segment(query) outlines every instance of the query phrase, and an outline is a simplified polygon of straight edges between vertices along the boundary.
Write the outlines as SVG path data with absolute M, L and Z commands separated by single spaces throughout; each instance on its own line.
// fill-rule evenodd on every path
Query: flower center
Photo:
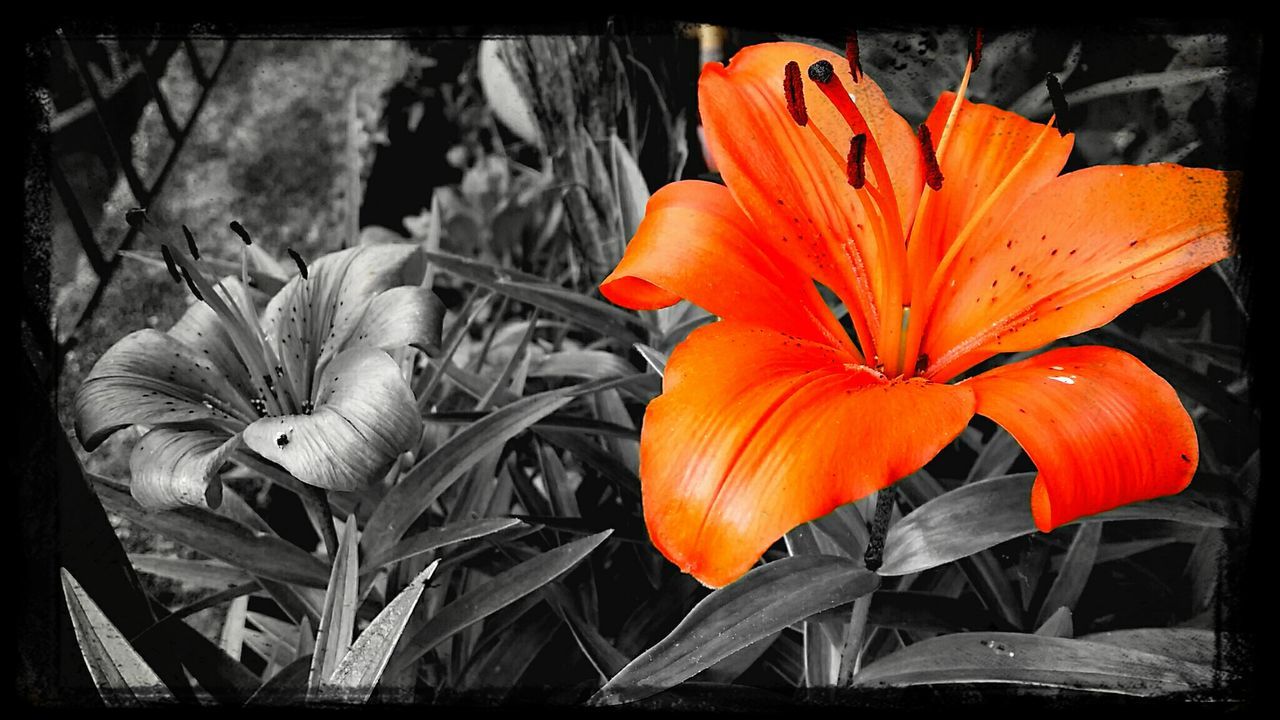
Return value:
M 259 416 L 308 413 L 313 409 L 311 401 L 277 356 L 261 327 L 255 310 L 246 295 L 233 292 L 220 280 L 212 281 L 201 271 L 200 254 L 192 233 L 183 226 L 189 253 L 163 242 L 161 250 L 171 275 L 177 280 L 184 280 L 197 300 L 205 303 L 213 310 L 230 338 L 235 352 L 247 370 L 252 388 L 258 394 L 248 400 Z M 231 222 L 231 228 L 247 246 L 253 242 L 239 222 Z M 306 282 L 307 273 L 300 257 L 292 253 L 302 269 L 302 281 Z M 246 280 L 245 259 L 242 254 L 242 278 Z

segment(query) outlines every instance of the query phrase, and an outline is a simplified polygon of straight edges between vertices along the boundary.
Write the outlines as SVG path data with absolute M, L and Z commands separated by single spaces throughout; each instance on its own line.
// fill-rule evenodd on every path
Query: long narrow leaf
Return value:
M 316 642 L 307 685 L 309 699 L 319 694 L 322 684 L 330 677 L 342 657 L 346 654 L 352 643 L 358 603 L 358 588 L 357 525 L 355 516 L 349 516 L 343 528 L 343 534 L 336 558 L 333 563 L 324 603 L 324 609 L 316 637 Z
M 902 575 L 922 571 L 976 553 L 1004 542 L 1036 531 L 1028 501 L 1035 473 L 1023 473 L 989 479 L 955 489 L 922 505 L 888 531 L 884 564 L 878 571 L 881 575 Z M 1227 527 L 1232 521 L 1198 501 L 1194 490 L 1188 490 L 1178 495 L 1137 503 L 1081 519 L 1075 522 L 1148 519 L 1168 520 L 1207 527 Z
M 423 512 L 449 487 L 483 458 L 498 450 L 510 439 L 572 400 L 564 390 L 553 390 L 511 402 L 462 430 L 409 470 L 396 486 L 387 492 L 368 521 L 362 544 L 368 555 L 380 557 L 395 544 L 418 516 Z
M 159 678 L 67 570 L 63 567 L 61 574 L 64 595 L 82 655 L 103 701 L 109 706 L 134 707 L 156 702 L 173 702 L 174 698 Z
M 1083 590 L 1095 563 L 1101 536 L 1103 522 L 1082 523 L 1071 545 L 1061 568 L 1041 608 L 1036 624 L 1044 624 L 1050 619 L 1050 615 L 1062 608 L 1073 609 Z
M 997 683 L 1079 689 L 1143 696 L 1206 688 L 1214 681 L 1211 669 L 1164 656 L 1101 643 L 1017 633 L 959 633 L 937 637 L 914 644 L 865 667 L 853 685 L 863 687 L 966 683 Z
M 91 475 L 97 495 L 109 509 L 136 523 L 206 554 L 257 575 L 285 582 L 320 588 L 325 587 L 327 572 L 322 562 L 303 550 L 277 537 L 258 532 L 225 517 L 194 508 L 163 511 L 148 511 L 141 508 L 129 494 L 115 482 L 100 476 Z
M 238 568 L 220 562 L 170 557 L 152 554 L 140 554 L 134 553 L 129 555 L 129 560 L 137 571 L 166 578 L 201 588 L 220 589 L 243 584 L 252 581 L 249 575 Z
M 521 520 L 513 518 L 484 518 L 478 520 L 455 523 L 421 532 L 401 541 L 381 555 L 367 559 L 361 573 L 369 573 L 384 565 L 449 545 L 479 538 L 522 525 Z
M 379 681 L 424 590 L 426 584 L 439 564 L 437 559 L 427 567 L 386 606 L 362 633 L 336 667 L 321 689 L 320 699 L 346 702 L 366 702 Z
M 538 308 L 561 316 L 629 345 L 640 340 L 634 328 L 637 323 L 633 315 L 602 301 L 550 284 L 536 276 L 505 268 L 500 269 L 482 262 L 443 252 L 426 252 L 426 256 L 435 266 L 463 279 Z
M 409 666 L 442 641 L 507 605 L 541 588 L 573 568 L 608 537 L 611 532 L 605 531 L 567 544 L 523 562 L 476 587 L 444 607 L 423 626 L 404 646 L 393 666 L 393 672 Z
M 806 555 L 781 559 L 755 569 L 731 584 L 712 593 L 698 603 L 673 631 L 630 663 L 592 698 L 592 704 L 614 705 L 642 699 L 678 684 L 736 652 L 818 612 L 852 601 L 876 589 L 879 578 L 856 562 L 843 557 Z

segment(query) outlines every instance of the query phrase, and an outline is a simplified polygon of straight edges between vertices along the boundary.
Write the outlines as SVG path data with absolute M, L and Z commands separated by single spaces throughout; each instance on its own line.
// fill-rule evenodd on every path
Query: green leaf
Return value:
M 381 558 L 403 535 L 410 526 L 439 496 L 483 458 L 501 449 L 505 443 L 541 419 L 561 408 L 573 399 L 564 389 L 536 394 L 511 402 L 462 430 L 438 447 L 435 451 L 408 470 L 398 483 L 387 492 L 368 521 L 362 544 L 367 554 Z
M 854 681 L 854 687 L 903 686 L 966 683 L 996 683 L 1090 690 L 1131 695 L 1148 696 L 1205 688 L 1213 682 L 1213 673 L 1209 668 L 1163 656 L 1102 643 L 1018 633 L 983 632 L 945 635 L 913 644 L 866 667 Z
M 423 531 L 401 541 L 381 555 L 368 559 L 361 573 L 370 573 L 382 566 L 445 546 L 479 538 L 522 525 L 521 520 L 512 518 L 483 518 L 478 520 L 455 523 Z
M 135 707 L 150 703 L 175 702 L 173 696 L 160 679 L 65 568 L 60 568 L 63 591 L 81 653 L 103 701 L 110 707 Z
M 310 654 L 301 654 L 260 686 L 246 702 L 247 706 L 294 705 L 304 700 L 306 693 L 306 682 L 309 675 L 312 657 Z
M 954 489 L 922 505 L 889 530 L 886 540 L 885 561 L 878 573 L 886 576 L 903 575 L 918 572 L 969 556 L 1004 542 L 1036 531 L 1030 510 L 1030 492 L 1035 473 L 1022 473 L 993 478 Z M 1207 527 L 1228 527 L 1232 521 L 1205 505 L 1206 497 L 1190 489 L 1178 495 L 1132 504 L 1074 521 L 1165 520 Z
M 1141 628 L 1098 633 L 1082 636 L 1080 640 L 1104 644 L 1168 657 L 1207 666 L 1217 666 L 1219 638 L 1213 630 L 1197 628 Z
M 615 163 L 612 174 L 616 184 L 623 226 L 623 237 L 628 239 L 634 236 L 644 215 L 650 195 L 646 182 L 635 160 L 626 146 L 617 135 L 613 134 L 610 138 L 611 160 Z
M 317 630 L 315 647 L 308 678 L 307 688 L 308 700 L 318 696 L 322 685 L 332 675 L 340 660 L 351 646 L 359 602 L 358 585 L 359 566 L 357 552 L 358 542 L 356 517 L 352 515 L 348 517 L 344 525 L 342 538 L 332 566 L 320 623 Z
M 1006 474 L 1021 454 L 1022 448 L 1014 437 L 1004 429 L 997 427 L 996 431 L 992 437 L 984 446 L 970 471 L 966 483 L 971 483 L 988 478 Z
M 712 593 L 698 603 L 673 631 L 630 663 L 592 698 L 592 704 L 614 705 L 642 699 L 678 684 L 736 652 L 818 612 L 852 601 L 876 589 L 879 578 L 856 562 L 843 557 L 805 555 L 778 560 L 752 570 L 738 580 Z
M 185 508 L 163 511 L 145 511 L 128 493 L 127 487 L 104 477 L 90 474 L 97 495 L 109 509 L 144 527 L 177 541 L 211 557 L 224 561 L 251 574 L 285 582 L 320 588 L 326 587 L 327 569 L 323 562 L 296 546 L 276 536 L 253 530 L 231 519 L 197 508 Z
M 1090 576 L 1096 559 L 1101 537 L 1103 523 L 1098 522 L 1080 524 L 1061 568 L 1042 605 L 1037 623 L 1044 624 L 1050 620 L 1050 615 L 1062 608 L 1074 608 Z
M 558 315 L 629 345 L 641 340 L 635 329 L 637 320 L 630 313 L 597 299 L 549 283 L 540 277 L 505 268 L 499 268 L 482 262 L 443 252 L 425 252 L 426 256 L 435 266 L 463 279 L 538 308 Z
M 188 559 L 149 554 L 129 554 L 129 560 L 137 571 L 170 579 L 193 586 L 203 588 L 220 589 L 252 582 L 251 576 L 239 569 L 221 562 Z
M 477 648 L 457 684 L 458 689 L 464 691 L 484 691 L 483 699 L 487 703 L 497 702 L 516 684 L 537 655 L 551 640 L 561 625 L 561 619 L 545 607 L 532 609 L 505 632 L 494 636 Z
M 623 358 L 613 353 L 601 350 L 582 350 L 565 350 L 548 354 L 535 361 L 529 373 L 530 377 L 573 377 L 585 379 L 596 379 L 614 377 L 624 377 L 636 373 L 635 368 Z
M 379 681 L 424 590 L 426 584 L 439 564 L 437 559 L 415 577 L 374 619 L 351 647 L 322 686 L 319 698 L 325 700 L 339 700 L 343 702 L 366 702 Z
M 1034 634 L 1049 637 L 1070 638 L 1074 633 L 1073 621 L 1070 609 L 1065 606 L 1059 606 L 1057 610 L 1048 616 L 1039 627 L 1035 630 Z
M 411 665 L 442 641 L 500 609 L 541 588 L 573 568 L 610 535 L 610 531 L 606 531 L 571 542 L 521 563 L 474 588 L 444 607 L 423 626 L 403 647 L 393 667 L 394 673 Z
M 651 368 L 660 376 L 664 375 L 666 366 L 668 361 L 668 355 L 648 345 L 641 343 L 637 343 L 633 346 Z

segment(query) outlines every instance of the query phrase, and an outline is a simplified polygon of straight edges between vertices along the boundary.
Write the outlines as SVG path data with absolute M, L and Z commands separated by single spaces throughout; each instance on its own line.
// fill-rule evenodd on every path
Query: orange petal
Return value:
M 1031 505 L 1037 528 L 1046 532 L 1075 519 L 1139 501 L 1177 493 L 1189 484 L 1198 462 L 1198 444 L 1193 424 L 1172 387 L 1133 356 L 1118 350 L 1097 345 L 1054 350 L 1021 362 L 998 368 L 961 383 L 974 391 L 977 412 L 996 421 L 1017 439 L 1040 470 L 1032 490 Z
M 715 62 L 704 66 L 699 82 L 699 107 L 709 148 L 731 192 L 765 239 L 807 273 L 838 293 L 846 301 L 860 334 L 878 322 L 871 307 L 875 297 L 888 298 L 888 286 L 900 287 L 905 271 L 905 253 L 875 230 L 876 222 L 867 216 L 848 180 L 844 160 L 853 133 L 836 108 L 822 94 L 804 71 L 817 60 L 827 60 L 853 95 L 885 158 L 905 228 L 913 214 L 923 181 L 918 145 L 909 125 L 889 105 L 882 91 L 865 75 L 854 85 L 844 57 L 802 44 L 776 43 L 750 46 L 734 56 L 727 69 Z M 810 127 L 798 127 L 787 110 L 783 87 L 784 66 L 792 60 L 800 64 Z M 830 151 L 815 134 L 814 127 L 830 142 Z
M 971 235 L 959 251 L 933 307 L 921 348 L 931 360 L 925 375 L 941 382 L 996 353 L 1033 349 L 1051 341 L 1103 325 L 1134 304 L 1171 287 L 1229 254 L 1228 173 L 1159 163 L 1146 166 L 1100 166 L 1063 175 L 1044 186 L 992 232 Z
M 645 517 L 652 541 L 668 558 L 706 585 L 721 586 L 741 576 L 786 531 L 884 487 L 921 467 L 965 427 L 974 409 L 968 387 L 932 384 L 920 379 L 890 381 L 833 348 L 735 321 L 722 321 L 695 331 L 675 350 L 666 369 L 663 394 L 649 404 L 642 431 L 640 469 Z
M 944 178 L 942 189 L 934 193 L 921 205 L 908 249 L 908 263 L 911 270 L 911 287 L 914 295 L 921 295 L 951 242 L 956 240 L 968 222 L 976 223 L 971 233 L 982 234 L 992 224 L 1007 217 L 1021 202 L 1060 173 L 1072 149 L 1074 135 L 1061 136 L 1053 129 L 1037 143 L 1045 128 L 1014 113 L 966 100 L 962 103 L 939 156 L 939 162 Z M 940 138 L 956 97 L 955 93 L 946 92 L 939 99 L 926 123 L 934 138 Z M 1021 161 L 1018 173 L 979 217 L 977 212 Z
M 757 232 L 724 186 L 690 179 L 664 186 L 650 199 L 643 220 L 617 268 L 601 284 L 601 292 L 613 302 L 630 308 L 650 310 L 669 306 L 683 298 L 721 317 L 757 324 L 800 337 L 830 344 L 848 344 L 848 339 L 806 275 L 755 237 Z

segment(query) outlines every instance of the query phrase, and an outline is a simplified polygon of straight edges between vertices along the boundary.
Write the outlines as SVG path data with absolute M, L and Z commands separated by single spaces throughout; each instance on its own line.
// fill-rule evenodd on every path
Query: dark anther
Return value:
M 314 409 L 314 405 L 312 401 L 308 399 L 302 403 L 302 410 L 304 414 L 311 414 Z
M 187 226 L 182 225 L 182 229 L 186 238 L 189 250 L 195 260 L 200 260 L 200 253 L 196 244 L 194 236 Z
M 873 572 L 879 569 L 883 563 L 884 541 L 894 502 L 895 490 L 890 486 L 879 491 L 876 497 L 876 506 L 867 546 L 864 556 L 864 562 L 867 569 Z
M 269 374 L 264 374 L 260 377 L 262 377 L 269 391 L 274 392 L 274 386 L 272 378 Z
M 302 257 L 294 250 L 291 248 L 287 250 L 287 252 L 297 265 L 301 276 L 304 280 L 308 278 L 308 269 Z
M 1067 117 L 1069 109 L 1065 95 L 1057 78 L 1053 73 L 1046 73 L 1045 82 L 1055 114 L 1055 124 L 1061 136 L 1065 136 L 1068 131 Z
M 817 83 L 824 84 L 830 82 L 834 74 L 834 69 L 830 62 L 823 60 L 819 60 L 808 67 L 808 75 L 810 79 Z
M 202 295 L 185 268 L 181 268 L 181 275 L 186 282 L 189 288 L 198 301 L 203 301 Z
M 857 36 L 855 31 L 851 31 L 847 36 L 846 45 L 846 58 L 850 66 L 852 78 L 854 83 L 859 82 L 862 74 L 862 70 L 860 64 L 858 43 Z
M 805 126 L 808 120 L 799 65 L 796 61 L 789 61 L 785 67 L 784 90 L 788 111 L 796 123 L 801 126 Z
M 288 445 L 290 441 L 287 434 L 281 433 L 276 437 L 276 443 L 279 448 L 283 448 Z
M 976 71 L 980 63 L 982 55 L 983 37 L 983 29 L 980 27 L 975 27 L 972 39 L 971 56 L 972 54 L 972 63 L 971 72 Z
M 141 230 L 145 222 L 148 218 L 145 209 L 138 207 L 126 211 L 125 218 L 128 225 L 135 230 Z
M 846 173 L 849 184 L 855 189 L 861 189 L 865 183 L 865 156 L 866 134 L 855 134 L 850 141 L 850 147 L 847 159 Z
M 920 353 L 917 359 L 915 367 L 915 373 L 918 375 L 923 374 L 929 364 L 929 359 L 928 355 L 924 353 Z
M 161 244 L 161 251 L 168 270 L 175 283 L 182 282 L 182 277 L 179 273 L 170 249 L 165 245 Z
M 283 377 L 284 373 L 283 367 L 279 365 L 275 366 L 275 371 L 277 375 L 278 376 Z
M 238 221 L 231 221 L 229 225 L 230 229 L 237 234 L 246 246 L 251 245 L 252 241 L 250 235 Z
M 936 157 L 930 130 L 926 124 L 920 124 L 919 129 L 919 140 L 925 165 L 926 175 L 925 179 L 928 186 L 935 191 L 940 191 L 944 179 Z

